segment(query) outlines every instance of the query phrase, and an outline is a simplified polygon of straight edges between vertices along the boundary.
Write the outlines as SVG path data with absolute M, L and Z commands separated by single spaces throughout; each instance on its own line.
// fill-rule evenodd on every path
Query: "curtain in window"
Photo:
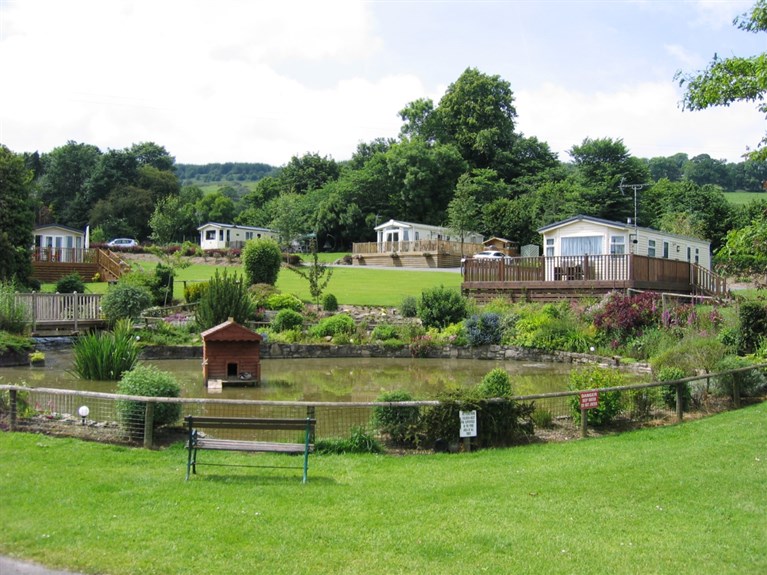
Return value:
M 602 254 L 602 236 L 592 236 L 590 237 L 562 237 L 561 244 L 562 256 L 600 255 Z

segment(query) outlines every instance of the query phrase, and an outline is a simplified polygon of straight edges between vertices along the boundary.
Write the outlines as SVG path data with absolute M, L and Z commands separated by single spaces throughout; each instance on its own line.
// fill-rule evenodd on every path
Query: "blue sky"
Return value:
M 752 103 L 698 112 L 683 112 L 678 105 L 683 93 L 673 79 L 676 70 L 701 70 L 713 56 L 749 56 L 766 50 L 765 36 L 741 31 L 732 25 L 733 18 L 750 8 L 752 1 L 385 1 L 360 1 L 132 0 L 0 0 L 0 142 L 17 152 L 48 151 L 71 140 L 93 144 L 104 150 L 120 149 L 142 141 L 156 141 L 183 163 L 239 161 L 284 165 L 293 156 L 309 152 L 348 160 L 360 141 L 397 136 L 401 123 L 397 112 L 414 99 L 428 96 L 436 102 L 468 66 L 508 81 L 515 96 L 518 131 L 545 141 L 567 162 L 567 150 L 587 138 L 621 138 L 634 155 L 642 157 L 708 153 L 715 158 L 738 162 L 748 146 L 756 146 L 765 131 L 765 120 Z

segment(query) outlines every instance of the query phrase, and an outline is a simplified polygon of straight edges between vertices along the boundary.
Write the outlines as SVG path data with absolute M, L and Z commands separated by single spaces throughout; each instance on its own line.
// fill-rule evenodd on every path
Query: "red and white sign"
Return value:
M 597 408 L 599 404 L 599 392 L 595 390 L 596 391 L 587 391 L 581 392 L 580 397 L 580 409 L 586 409 Z

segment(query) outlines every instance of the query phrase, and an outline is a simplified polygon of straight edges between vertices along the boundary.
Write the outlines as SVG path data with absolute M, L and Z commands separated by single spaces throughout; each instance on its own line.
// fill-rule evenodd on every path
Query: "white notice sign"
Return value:
M 476 411 L 459 411 L 460 423 L 460 438 L 477 437 L 477 424 Z

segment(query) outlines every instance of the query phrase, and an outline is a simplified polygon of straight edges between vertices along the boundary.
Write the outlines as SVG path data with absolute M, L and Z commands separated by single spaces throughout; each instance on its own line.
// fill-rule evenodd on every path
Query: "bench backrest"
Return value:
M 190 416 L 185 417 L 186 424 L 189 429 L 204 428 L 208 429 L 212 428 L 221 429 L 251 429 L 274 430 L 308 430 L 313 434 L 317 419 L 309 418 L 250 418 L 228 417 L 200 416 Z

